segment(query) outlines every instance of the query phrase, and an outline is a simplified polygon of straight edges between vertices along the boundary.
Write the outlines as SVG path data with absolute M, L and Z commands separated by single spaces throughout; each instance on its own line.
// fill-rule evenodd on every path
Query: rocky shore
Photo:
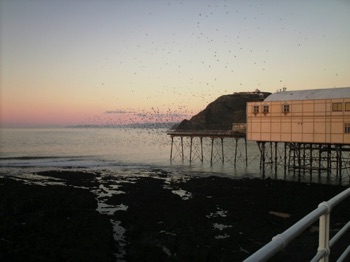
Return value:
M 20 181 L 5 176 L 0 179 L 0 261 L 241 261 L 268 242 L 275 235 L 282 232 L 318 206 L 320 202 L 328 200 L 346 188 L 341 186 L 312 184 L 266 179 L 245 179 L 235 180 L 230 178 L 209 176 L 203 177 L 175 177 L 162 171 L 155 170 L 146 176 L 114 175 L 98 173 L 75 171 L 50 171 L 36 174 L 54 183 L 43 185 L 25 180 Z M 317 251 L 318 224 L 316 223 L 271 261 L 309 261 Z M 332 235 L 349 220 L 350 204 L 349 200 L 333 210 L 331 219 Z M 332 250 L 333 258 L 350 243 L 341 243 Z M 101 212 L 101 203 L 106 207 L 114 207 L 114 212 Z M 113 226 L 113 222 L 118 221 L 119 229 Z M 350 239 L 349 233 L 344 239 Z

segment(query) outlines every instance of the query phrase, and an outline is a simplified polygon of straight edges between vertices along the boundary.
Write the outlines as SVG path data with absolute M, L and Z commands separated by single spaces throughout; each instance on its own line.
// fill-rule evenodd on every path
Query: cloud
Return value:
M 123 114 L 134 113 L 130 111 L 118 110 L 112 110 L 108 111 L 105 111 L 104 114 Z
M 143 117 L 151 116 L 164 117 L 186 117 L 189 115 L 177 113 L 139 113 L 137 114 L 136 115 L 136 116 Z

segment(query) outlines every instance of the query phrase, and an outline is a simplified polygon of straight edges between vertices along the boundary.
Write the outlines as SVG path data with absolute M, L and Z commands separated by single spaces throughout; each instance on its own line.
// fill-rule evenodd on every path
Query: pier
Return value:
M 337 88 L 275 92 L 260 102 L 248 102 L 246 114 L 247 118 L 247 139 L 258 143 L 261 157 L 260 162 L 260 168 L 264 177 L 265 169 L 268 164 L 273 167 L 276 177 L 280 165 L 282 166 L 284 175 L 291 172 L 299 177 L 309 174 L 311 182 L 314 172 L 321 180 L 321 173 L 326 175 L 328 181 L 332 176 L 341 184 L 344 176 L 347 172 L 349 181 L 350 139 L 350 87 L 345 88 Z
M 308 176 L 310 182 L 316 179 L 321 180 L 322 176 L 328 181 L 332 178 L 332 180 L 342 184 L 346 176 L 348 181 L 350 177 L 350 144 L 332 144 L 310 143 L 272 142 L 260 141 L 257 142 L 260 153 L 260 169 L 263 177 L 265 177 L 266 169 L 269 169 L 277 178 L 277 174 L 283 174 L 285 178 L 288 174 L 294 176 L 299 180 Z
M 267 173 L 274 176 L 292 176 L 298 180 L 309 180 L 309 181 L 325 179 L 341 184 L 346 180 L 350 180 L 350 144 L 334 144 L 306 143 L 259 141 L 254 143 L 250 143 L 250 147 L 247 146 L 246 134 L 229 130 L 215 131 L 207 130 L 193 131 L 171 131 L 167 132 L 171 139 L 170 162 L 178 158 L 183 162 L 188 161 L 189 165 L 195 161 L 207 162 L 213 165 L 216 163 L 232 165 L 235 167 L 247 167 L 250 162 L 259 161 L 259 166 L 261 175 L 264 179 Z
M 238 148 L 239 142 L 243 141 L 244 145 L 244 158 L 245 164 L 247 167 L 248 161 L 247 142 L 244 127 L 238 128 L 235 130 L 192 130 L 170 131 L 167 133 L 171 138 L 171 142 L 170 161 L 172 161 L 179 156 L 183 162 L 186 158 L 191 163 L 198 158 L 203 163 L 205 159 L 204 155 L 205 149 L 208 149 L 208 143 L 204 144 L 204 140 L 208 140 L 210 141 L 209 145 L 210 153 L 209 161 L 212 166 L 214 162 L 220 160 L 224 165 L 226 157 L 225 156 L 229 152 L 225 152 L 225 141 L 229 140 L 233 141 L 235 150 L 234 149 L 233 163 L 236 167 L 238 156 L 242 156 L 242 152 Z
M 206 160 L 212 165 L 219 160 L 222 164 L 232 161 L 235 168 L 239 161 L 248 167 L 248 155 L 255 160 L 258 153 L 260 172 L 264 178 L 267 170 L 277 178 L 277 174 L 286 176 L 291 174 L 299 179 L 303 178 L 303 181 L 308 174 L 311 182 L 316 176 L 319 180 L 326 178 L 327 180 L 338 181 L 340 185 L 346 177 L 350 183 L 350 87 L 346 88 L 335 88 L 312 90 L 288 91 L 278 92 L 270 95 L 262 101 L 246 102 L 246 123 L 232 123 L 232 130 L 181 130 L 169 131 L 168 134 L 171 138 L 171 144 L 170 161 L 179 157 L 183 160 L 188 159 L 190 163 L 197 159 L 202 162 Z M 256 147 L 248 154 L 247 142 L 255 142 Z M 209 149 L 209 157 L 205 159 L 204 151 Z M 227 148 L 227 143 L 234 146 L 233 150 Z M 233 157 L 227 157 L 231 153 Z

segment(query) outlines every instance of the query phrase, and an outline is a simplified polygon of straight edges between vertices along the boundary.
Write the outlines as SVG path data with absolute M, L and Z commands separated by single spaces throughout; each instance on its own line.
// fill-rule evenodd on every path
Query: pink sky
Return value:
M 5 102 L 4 109 L 1 110 L 1 116 L 2 126 L 7 127 L 22 127 L 45 126 L 56 126 L 79 125 L 115 125 L 124 124 L 145 123 L 178 122 L 186 118 L 190 118 L 192 116 L 180 113 L 152 111 L 129 111 L 117 110 L 103 111 L 97 108 L 87 108 L 84 110 L 77 108 L 67 106 L 31 105 L 21 105 L 17 106 L 12 104 L 8 107 Z
M 89 124 L 108 124 L 157 121 L 179 121 L 197 113 L 221 95 L 258 90 L 273 92 L 284 87 L 288 90 L 313 89 L 350 86 L 350 3 L 346 1 L 323 1 L 315 5 L 314 1 L 280 1 L 278 5 L 272 0 L 256 2 L 246 1 L 188 1 L 78 1 L 11 0 L 0 2 L 0 126 L 31 126 Z M 330 13 L 337 14 L 326 20 Z

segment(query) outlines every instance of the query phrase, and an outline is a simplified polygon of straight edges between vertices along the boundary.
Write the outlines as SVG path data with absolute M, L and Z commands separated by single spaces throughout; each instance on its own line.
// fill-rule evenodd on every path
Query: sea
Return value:
M 126 261 L 127 243 L 126 231 L 115 212 L 128 212 L 128 206 L 123 203 L 112 205 L 107 200 L 118 194 L 125 194 L 122 187 L 126 183 L 134 183 L 139 177 L 151 177 L 164 180 L 164 189 L 178 196 L 184 201 L 191 199 L 192 193 L 175 186 L 176 182 L 201 176 L 221 176 L 233 179 L 270 177 L 276 179 L 295 180 L 301 176 L 289 175 L 284 175 L 282 166 L 278 166 L 277 173 L 275 168 L 266 166 L 264 175 L 260 169 L 260 157 L 259 150 L 255 142 L 249 142 L 245 145 L 244 139 L 203 139 L 201 148 L 199 141 L 195 139 L 174 137 L 167 135 L 167 129 L 159 128 L 120 128 L 104 127 L 98 128 L 44 128 L 36 129 L 30 128 L 0 129 L 0 177 L 6 177 L 31 185 L 49 186 L 53 185 L 66 186 L 87 190 L 94 195 L 97 202 L 96 212 L 109 216 L 113 231 L 113 235 L 117 248 L 115 255 L 116 261 Z M 95 185 L 90 187 L 80 186 L 68 183 L 64 178 L 48 176 L 40 171 L 68 171 L 72 171 L 92 173 L 96 173 Z M 217 232 L 216 239 L 224 239 L 231 236 L 224 231 L 233 225 L 219 224 L 213 217 L 225 217 L 227 211 L 222 208 L 213 215 L 208 216 L 213 219 L 213 227 Z M 164 246 L 163 251 L 170 256 L 170 251 Z M 300 177 L 309 183 L 308 176 Z
M 260 177 L 259 166 L 258 149 L 253 142 L 248 146 L 250 163 L 246 162 L 245 145 L 242 141 L 237 142 L 233 139 L 224 142 L 224 148 L 219 139 L 213 143 L 210 139 L 203 139 L 203 155 L 199 149 L 199 141 L 192 141 L 192 148 L 190 138 L 184 138 L 181 144 L 180 138 L 171 139 L 165 128 L 113 128 L 109 127 L 93 128 L 80 128 L 44 128 L 36 129 L 30 128 L 0 129 L 0 177 L 5 177 L 16 180 L 28 185 L 53 186 L 67 186 L 87 190 L 94 195 L 97 202 L 96 212 L 109 216 L 117 249 L 114 255 L 117 261 L 126 261 L 127 241 L 125 234 L 126 230 L 116 216 L 116 212 L 128 212 L 128 206 L 123 203 L 112 205 L 107 201 L 115 195 L 125 194 L 122 187 L 126 183 L 134 183 L 139 177 L 150 177 L 164 180 L 164 189 L 178 196 L 184 201 L 191 199 L 192 193 L 175 186 L 176 180 L 180 182 L 195 176 L 221 176 L 228 177 L 233 179 L 247 177 L 253 178 Z M 43 171 L 74 172 L 96 174 L 95 184 L 90 187 L 76 185 L 69 183 L 62 177 L 58 178 L 46 175 Z M 215 239 L 221 239 L 231 237 L 222 230 L 232 225 L 219 224 L 213 220 L 213 228 L 219 231 Z M 211 216 L 226 217 L 226 211 L 221 209 Z M 164 246 L 163 251 L 169 255 L 170 251 Z M 222 159 L 222 149 L 225 153 Z
M 185 138 L 182 146 L 184 153 L 182 158 L 179 138 L 174 138 L 173 145 L 171 138 L 167 133 L 168 129 L 162 128 L 115 128 L 109 127 L 89 128 L 78 127 L 80 128 L 0 128 L 0 175 L 19 175 L 23 173 L 62 169 L 108 170 L 115 171 L 125 170 L 138 172 L 142 170 L 153 169 L 160 169 L 175 174 L 228 176 L 233 178 L 252 177 L 261 177 L 259 166 L 259 151 L 255 143 L 248 143 L 248 161 L 246 161 L 245 148 L 243 140 L 238 142 L 237 150 L 235 140 L 224 139 L 225 152 L 222 160 L 221 140 L 215 141 L 212 152 L 209 138 L 204 141 L 204 157 L 202 162 L 199 155 L 198 141 L 193 143 L 191 157 L 189 156 L 190 146 L 190 140 Z
M 266 164 L 263 172 L 260 167 L 260 152 L 256 142 L 230 138 L 218 139 L 204 138 L 202 143 L 198 137 L 191 139 L 185 136 L 181 142 L 180 136 L 172 138 L 168 133 L 169 129 L 154 127 L 80 127 L 50 128 L 0 128 L 0 176 L 19 176 L 24 173 L 34 173 L 42 171 L 61 170 L 97 171 L 102 170 L 117 173 L 127 172 L 132 175 L 153 170 L 161 170 L 171 175 L 202 176 L 223 176 L 235 179 L 246 178 L 269 178 L 296 181 L 335 184 L 339 182 L 333 171 L 329 178 L 325 173 L 319 177 L 315 170 L 311 176 L 308 172 L 300 173 L 285 171 L 282 156 L 278 156 L 278 166 L 274 165 L 273 156 L 266 158 Z M 348 183 L 350 179 L 349 168 L 343 171 L 343 184 Z M 283 152 L 281 142 L 278 150 Z M 267 156 L 269 147 L 266 147 Z

